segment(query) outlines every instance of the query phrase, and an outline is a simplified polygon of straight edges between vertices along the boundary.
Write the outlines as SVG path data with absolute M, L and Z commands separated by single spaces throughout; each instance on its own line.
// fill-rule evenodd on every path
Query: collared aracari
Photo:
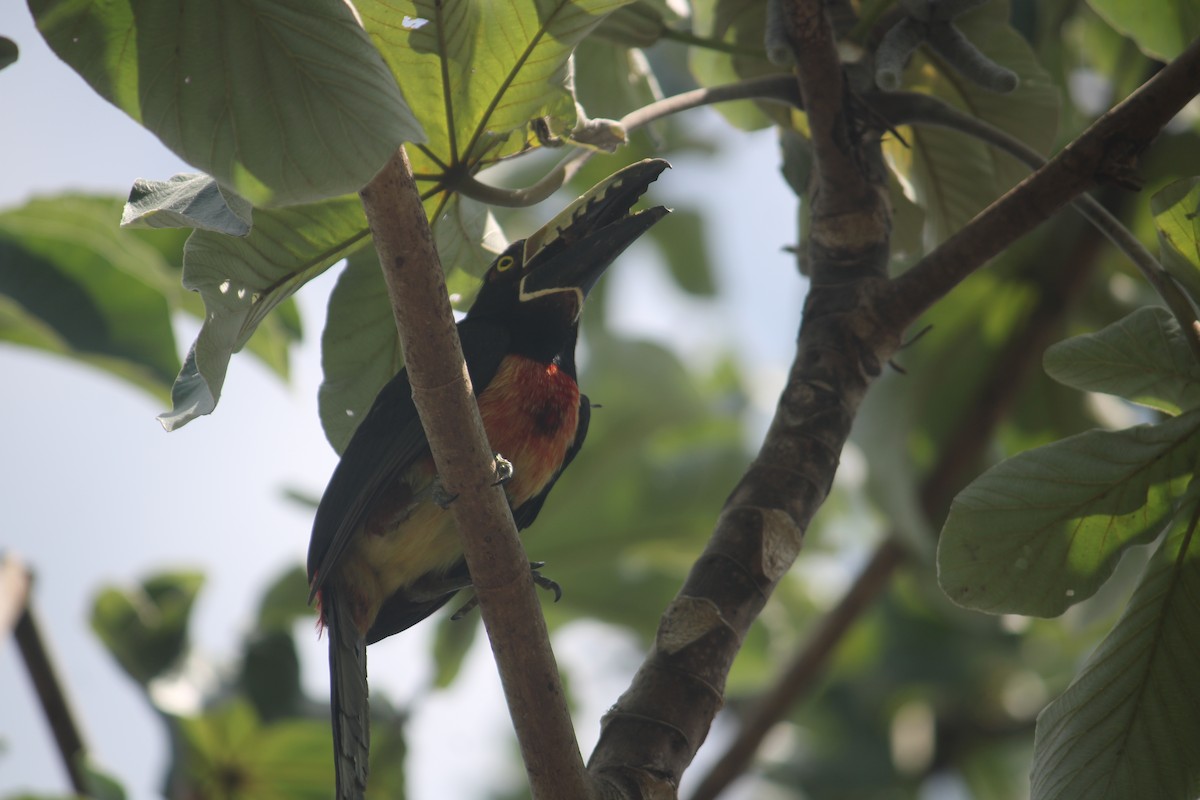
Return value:
M 338 800 L 363 798 L 368 770 L 369 730 L 365 646 L 411 627 L 439 609 L 470 582 L 459 537 L 411 396 L 408 374 L 402 369 L 381 391 L 348 444 L 316 511 L 308 558 L 308 577 L 330 640 L 331 707 Z M 557 479 L 581 448 L 589 424 L 590 403 L 577 386 L 574 352 L 583 300 L 607 267 L 630 245 L 668 212 L 663 206 L 631 213 L 632 206 L 668 165 L 664 160 L 648 159 L 625 168 L 589 191 L 533 235 L 510 246 L 489 266 L 474 304 L 456 327 L 491 448 L 511 464 L 512 472 L 504 487 L 518 530 L 532 524 Z

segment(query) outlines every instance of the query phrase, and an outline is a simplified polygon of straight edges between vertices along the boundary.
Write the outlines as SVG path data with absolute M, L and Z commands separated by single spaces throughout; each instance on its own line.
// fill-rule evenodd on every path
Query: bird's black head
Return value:
M 606 268 L 630 245 L 669 211 L 660 206 L 634 213 L 630 209 L 668 165 L 663 159 L 647 159 L 622 169 L 587 192 L 530 237 L 513 243 L 496 259 L 485 274 L 483 284 L 466 318 L 496 321 L 512 331 L 514 351 L 547 362 L 559 354 L 572 338 L 585 298 Z

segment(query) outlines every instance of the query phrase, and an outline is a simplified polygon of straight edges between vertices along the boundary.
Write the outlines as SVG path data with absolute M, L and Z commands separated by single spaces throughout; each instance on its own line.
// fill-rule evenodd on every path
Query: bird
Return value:
M 366 646 L 414 626 L 471 584 L 448 495 L 438 479 L 428 443 L 413 402 L 408 374 L 402 368 L 381 390 L 348 443 L 316 510 L 307 561 L 311 603 L 315 598 L 329 647 L 336 795 L 339 800 L 358 800 L 364 796 L 368 777 L 369 730 Z M 661 205 L 634 212 L 631 208 L 669 165 L 663 159 L 646 159 L 626 167 L 592 188 L 532 235 L 509 245 L 489 266 L 470 309 L 456 327 L 489 444 L 508 475 L 503 486 L 518 530 L 532 525 L 559 476 L 580 450 L 589 427 L 591 403 L 578 387 L 575 354 L 579 320 L 585 298 L 605 270 L 622 252 L 669 212 Z

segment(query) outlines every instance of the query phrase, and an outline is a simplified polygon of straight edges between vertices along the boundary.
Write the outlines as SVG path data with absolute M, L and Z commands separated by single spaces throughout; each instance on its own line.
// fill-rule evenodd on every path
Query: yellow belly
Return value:
M 431 458 L 427 458 L 412 467 L 392 494 L 381 499 L 371 510 L 361 529 L 353 536 L 341 561 L 339 581 L 353 600 L 353 617 L 364 631 L 370 627 L 385 599 L 425 578 L 441 577 L 462 559 L 461 541 L 451 513 L 432 501 L 428 493 L 435 474 Z M 545 365 L 517 356 L 508 356 L 477 402 L 493 450 L 512 462 L 515 473 L 505 487 L 511 507 L 517 508 L 540 493 L 559 470 L 577 432 L 579 395 L 575 381 L 552 365 Z

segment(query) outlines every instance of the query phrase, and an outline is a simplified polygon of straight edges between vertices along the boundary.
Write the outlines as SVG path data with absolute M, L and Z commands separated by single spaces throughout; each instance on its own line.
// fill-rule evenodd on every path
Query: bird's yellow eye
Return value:
M 496 265 L 496 269 L 500 272 L 506 271 L 513 267 L 515 263 L 515 259 L 507 254 L 499 258 Z

